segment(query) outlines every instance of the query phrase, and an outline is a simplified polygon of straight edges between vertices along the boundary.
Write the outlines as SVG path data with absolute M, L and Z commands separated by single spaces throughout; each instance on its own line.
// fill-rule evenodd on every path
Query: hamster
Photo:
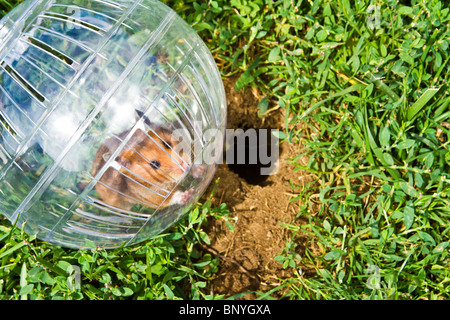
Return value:
M 188 161 L 174 151 L 175 147 L 178 143 L 169 130 L 161 126 L 152 125 L 150 130 L 137 129 L 133 135 L 99 180 L 95 187 L 98 194 L 105 203 L 120 209 L 129 210 L 135 204 L 141 204 L 151 208 L 163 208 L 176 203 L 186 203 L 195 190 L 171 192 L 176 184 L 188 170 L 189 166 Z M 92 176 L 96 175 L 130 131 L 125 131 L 117 136 L 113 136 L 104 142 L 97 151 L 92 168 Z

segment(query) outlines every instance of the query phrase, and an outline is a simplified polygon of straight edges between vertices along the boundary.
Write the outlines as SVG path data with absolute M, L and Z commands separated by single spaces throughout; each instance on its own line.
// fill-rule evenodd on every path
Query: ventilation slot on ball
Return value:
M 48 52 L 69 65 L 79 65 L 83 64 L 90 54 L 96 52 L 85 43 L 72 37 L 47 28 L 42 26 L 36 26 L 33 30 L 25 34 L 26 39 L 24 40 L 34 44 L 37 46 L 41 47 Z M 91 32 L 91 37 L 88 38 L 90 43 L 95 42 L 94 37 L 99 40 L 102 38 L 98 34 Z M 64 51 L 72 53 L 70 54 L 72 55 L 63 53 Z
M 6 107 L 4 106 L 3 106 L 3 108 L 0 108 L 0 124 L 2 128 L 3 126 L 3 130 L 1 130 L 2 134 L 6 132 L 14 141 L 14 142 L 18 144 L 21 143 L 16 139 L 18 138 L 22 141 L 24 138 L 24 133 L 20 131 L 20 127 L 19 127 L 13 123 L 10 118 L 6 112 L 7 111 L 2 109 Z M 22 113 L 22 110 L 16 107 L 16 106 L 12 104 L 7 107 L 11 108 L 13 107 L 19 111 L 19 113 Z M 7 95 L 1 90 L 2 88 L 0 87 L 0 93 Z M 10 139 L 4 139 L 3 141 L 7 142 Z M 0 99 L 1 99 L 1 95 L 0 94 Z M 2 106 L 0 103 L 0 107 Z M 11 101 L 10 99 L 9 102 Z
M 38 49 L 50 54 L 54 57 L 60 60 L 66 64 L 69 65 L 73 65 L 74 61 L 69 57 L 61 52 L 49 46 L 43 42 L 30 36 L 27 36 L 25 41 L 21 39 L 24 43 L 29 43 L 34 46 Z
M 190 79 L 195 79 L 196 81 L 187 82 L 188 87 L 191 91 L 195 98 L 201 111 L 205 121 L 209 123 L 213 120 L 207 116 L 208 113 L 206 112 L 205 107 L 211 108 L 215 118 L 216 123 L 218 121 L 218 117 L 210 97 L 207 94 L 209 91 L 205 82 L 203 78 L 195 68 L 191 65 L 189 65 L 186 70 L 190 72 Z
M 0 167 L 8 162 L 11 158 L 8 152 L 4 149 L 2 145 L 0 143 Z M 13 148 L 12 150 L 14 150 Z
M 0 109 L 0 124 L 1 124 L 0 128 L 4 128 L 0 131 L 3 138 L 3 142 L 9 147 L 10 153 L 14 153 L 24 138 L 24 132 L 23 134 L 17 126 L 17 128 L 11 124 L 11 122 L 6 118 L 8 117 L 3 116 L 3 113 Z M 4 124 L 6 123 L 7 125 Z
M 161 187 L 149 181 L 121 165 L 120 168 L 112 168 L 115 170 L 125 179 L 127 184 L 133 188 L 136 192 L 151 194 L 148 198 L 152 197 L 156 201 L 149 202 L 144 199 L 141 200 L 137 198 L 127 194 L 108 186 L 109 190 L 116 192 L 122 196 L 136 203 L 139 203 L 145 206 L 156 209 L 161 202 L 168 196 L 169 192 Z
M 32 96 L 41 103 L 45 101 L 45 97 L 40 94 L 37 89 L 36 89 L 31 85 L 15 71 L 12 67 L 8 65 L 7 66 L 4 61 L 0 64 L 2 69 L 8 73 L 15 81 L 25 88 L 30 94 Z
M 101 33 L 100 31 L 106 32 L 108 30 L 104 30 L 92 24 L 83 21 L 78 19 L 76 15 L 72 16 L 66 15 L 59 13 L 47 12 L 43 12 L 45 13 L 41 16 L 44 18 L 48 18 L 65 23 L 66 27 L 74 29 L 77 28 L 85 28 L 96 33 L 100 35 Z
M 117 208 L 106 203 L 91 196 L 88 196 L 87 199 L 86 203 L 87 203 L 100 210 L 103 212 L 114 215 L 115 216 L 119 216 L 124 217 L 122 216 L 130 217 L 133 219 L 144 220 L 144 221 L 148 218 L 148 214 L 142 214 L 138 212 L 131 211 L 123 209 Z M 99 215 L 94 216 L 99 218 Z
M 189 111 L 188 111 L 180 105 L 178 97 L 174 97 L 167 93 L 166 94 L 167 98 L 170 100 L 171 104 L 175 107 L 174 109 L 179 111 L 182 116 L 181 119 L 186 120 L 182 124 L 184 129 L 188 131 L 186 132 L 190 132 L 190 138 L 194 141 L 197 137 L 200 142 L 201 142 L 203 147 L 204 142 L 204 138 L 198 127 L 199 126 L 195 124 L 195 121 Z M 192 130 L 192 132 L 186 128 L 188 128 L 189 126 Z
M 1 138 L 0 140 L 3 145 L 4 143 L 4 148 L 0 143 L 0 155 L 2 162 L 1 164 L 6 164 L 8 160 L 12 159 L 11 158 L 10 154 L 14 154 L 16 151 L 20 144 L 21 143 L 17 140 L 17 136 L 14 132 L 10 132 L 13 130 L 11 129 L 6 127 L 3 123 L 2 119 L 0 119 L 0 124 L 1 124 L 0 128 Z

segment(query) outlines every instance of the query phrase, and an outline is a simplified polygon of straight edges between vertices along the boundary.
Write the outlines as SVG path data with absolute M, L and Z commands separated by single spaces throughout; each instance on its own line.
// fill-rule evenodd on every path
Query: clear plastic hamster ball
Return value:
M 155 0 L 26 0 L 0 20 L 0 213 L 17 226 L 45 241 L 66 247 L 77 248 L 99 247 L 111 248 L 138 243 L 162 232 L 182 217 L 200 197 L 211 181 L 221 156 L 226 119 L 225 94 L 220 74 L 209 50 L 192 28 L 170 8 Z

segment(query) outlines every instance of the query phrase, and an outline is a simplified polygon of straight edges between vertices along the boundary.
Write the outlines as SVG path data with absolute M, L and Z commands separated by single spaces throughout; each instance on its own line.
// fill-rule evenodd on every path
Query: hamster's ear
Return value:
M 112 161 L 112 162 L 116 162 L 125 167 L 127 167 L 129 163 L 129 161 L 125 155 L 121 155 L 116 158 L 116 161 Z M 107 152 L 102 155 L 103 159 L 106 163 L 111 157 L 111 152 Z
M 148 117 L 143 114 L 145 113 L 139 110 L 135 109 L 137 116 L 138 120 L 139 118 L 143 118 L 145 123 L 149 126 L 152 126 L 152 122 L 148 119 Z
M 127 153 L 121 155 L 116 158 L 116 162 L 117 162 L 122 166 L 126 168 L 130 168 L 130 162 L 131 164 L 130 155 Z
M 111 161 L 110 163 L 110 167 L 114 168 L 119 171 L 121 171 L 122 167 L 129 168 L 130 162 L 130 161 L 127 157 L 122 155 L 123 156 L 118 156 L 115 161 Z M 103 159 L 105 162 L 109 160 L 111 156 L 111 153 L 109 152 L 104 154 L 103 155 Z
M 102 157 L 105 162 L 107 162 L 109 159 L 111 155 L 111 152 L 106 152 L 108 153 L 104 153 Z

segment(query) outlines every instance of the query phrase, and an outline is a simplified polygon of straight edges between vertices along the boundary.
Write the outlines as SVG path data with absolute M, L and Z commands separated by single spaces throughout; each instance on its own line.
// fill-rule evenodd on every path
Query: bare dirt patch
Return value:
M 249 183 L 248 179 L 237 174 L 226 164 L 220 164 L 214 179 L 220 178 L 214 194 L 213 205 L 219 205 L 226 202 L 232 216 L 237 217 L 234 230 L 230 231 L 223 220 L 214 220 L 207 230 L 212 244 L 204 249 L 221 257 L 220 269 L 211 282 L 210 292 L 216 294 L 223 294 L 227 297 L 239 293 L 250 291 L 266 291 L 278 285 L 280 278 L 291 276 L 290 271 L 283 269 L 281 264 L 273 258 L 282 253 L 289 236 L 289 231 L 280 225 L 281 222 L 289 223 L 294 220 L 298 212 L 298 203 L 289 202 L 295 196 L 290 180 L 300 185 L 307 177 L 300 171 L 294 171 L 295 166 L 284 160 L 300 154 L 300 144 L 283 143 L 280 147 L 280 153 L 277 172 L 256 183 Z M 227 95 L 228 119 L 227 128 L 248 128 L 283 129 L 284 115 L 281 109 L 277 110 L 262 118 L 257 116 L 257 105 L 262 98 L 256 89 L 248 89 L 239 92 L 234 88 L 235 78 L 223 80 Z M 243 299 L 252 299 L 256 297 L 253 293 L 243 297 Z

